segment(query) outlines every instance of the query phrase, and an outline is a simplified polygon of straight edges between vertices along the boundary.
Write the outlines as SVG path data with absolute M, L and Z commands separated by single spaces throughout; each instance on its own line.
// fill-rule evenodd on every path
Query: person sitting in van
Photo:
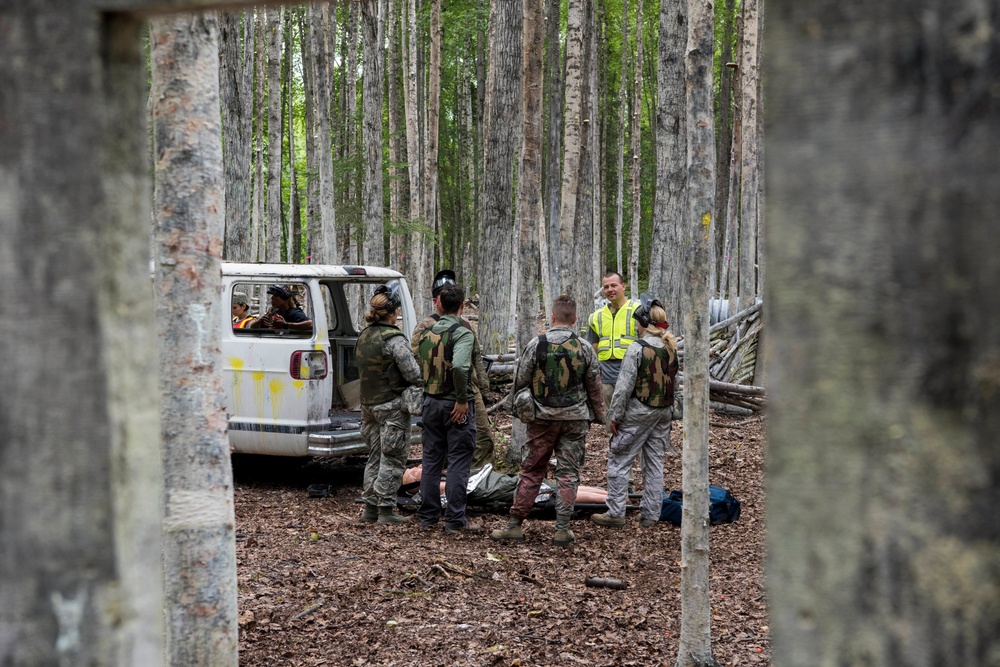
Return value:
M 233 293 L 231 310 L 232 314 L 232 328 L 247 328 L 255 319 L 250 310 L 248 296 L 244 293 L 238 291 Z
M 271 297 L 271 309 L 249 325 L 250 328 L 288 329 L 292 330 L 305 331 L 312 329 L 312 321 L 299 306 L 294 292 L 288 287 L 280 285 L 272 285 L 266 290 Z

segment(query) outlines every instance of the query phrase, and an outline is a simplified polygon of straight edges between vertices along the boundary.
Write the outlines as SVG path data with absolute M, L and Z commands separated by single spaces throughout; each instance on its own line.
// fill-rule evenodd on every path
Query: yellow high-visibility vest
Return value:
M 640 303 L 629 299 L 613 316 L 609 305 L 593 313 L 589 319 L 589 326 L 599 337 L 597 350 L 599 361 L 605 361 L 612 359 L 620 360 L 624 358 L 628 346 L 637 339 L 637 323 L 632 315 Z

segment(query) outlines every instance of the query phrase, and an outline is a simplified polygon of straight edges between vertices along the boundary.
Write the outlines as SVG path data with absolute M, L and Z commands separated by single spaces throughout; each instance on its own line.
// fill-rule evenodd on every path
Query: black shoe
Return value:
M 430 522 L 420 521 L 418 529 L 421 532 L 425 532 L 430 531 L 436 529 L 438 525 L 437 521 Z

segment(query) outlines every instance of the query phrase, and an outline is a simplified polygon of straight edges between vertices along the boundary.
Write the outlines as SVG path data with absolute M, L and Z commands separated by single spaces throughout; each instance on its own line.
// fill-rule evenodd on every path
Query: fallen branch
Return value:
M 317 602 L 310 606 L 306 608 L 297 614 L 291 617 L 290 621 L 295 621 L 300 619 L 314 612 L 323 606 L 325 602 L 324 598 L 320 598 Z

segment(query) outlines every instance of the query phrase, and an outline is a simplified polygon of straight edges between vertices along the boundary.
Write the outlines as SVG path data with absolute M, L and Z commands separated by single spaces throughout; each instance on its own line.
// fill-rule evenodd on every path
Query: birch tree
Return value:
M 562 179 L 559 240 L 560 258 L 555 292 L 570 293 L 574 278 L 572 268 L 574 264 L 574 239 L 580 164 L 583 90 L 584 24 L 586 13 L 585 0 L 569 0 L 566 39 L 566 65 L 565 106 Z
M 221 361 L 218 323 L 226 319 L 219 300 L 221 239 L 224 228 L 224 193 L 219 98 L 217 24 L 214 13 L 153 19 L 150 27 L 157 247 L 156 306 L 160 345 L 160 383 L 165 490 L 163 559 L 166 590 L 167 648 L 170 664 L 237 665 L 237 604 L 235 530 L 232 474 L 227 437 L 223 390 L 217 366 Z
M 288 221 L 289 229 L 287 244 L 287 262 L 292 263 L 301 263 L 301 208 L 300 204 L 296 162 L 294 101 L 295 91 L 292 62 L 294 40 L 292 10 L 288 9 L 285 14 L 286 38 L 285 49 L 287 104 L 287 130 L 289 177 Z
M 685 273 L 684 260 L 689 241 L 690 227 L 687 223 L 688 208 L 687 193 L 688 182 L 687 161 L 688 146 L 687 107 L 684 90 L 685 76 L 684 50 L 687 40 L 687 0 L 663 0 L 660 5 L 657 69 L 657 101 L 655 131 L 657 165 L 649 281 L 650 292 L 661 297 L 669 322 L 680 324 L 681 305 Z M 683 326 L 676 326 L 675 331 L 680 332 Z
M 425 160 L 424 178 L 423 217 L 429 229 L 438 232 L 438 247 L 442 247 L 440 230 L 441 226 L 437 213 L 438 209 L 438 166 L 441 84 L 441 50 L 442 46 L 441 21 L 441 0 L 430 0 L 428 84 L 427 89 L 426 133 L 424 156 Z
M 923 0 L 884 3 L 771 0 L 768 13 L 767 100 L 775 121 L 768 127 L 768 270 L 767 281 L 769 381 L 768 542 L 768 592 L 775 664 L 900 666 L 953 665 L 994 666 L 1000 653 L 998 586 L 1000 579 L 1000 531 L 992 507 L 998 497 L 1000 411 L 997 372 L 1000 355 L 1000 313 L 993 305 L 999 280 L 996 165 L 1000 149 L 1000 101 L 994 91 L 1000 40 L 995 6 L 964 0 L 944 4 Z M 835 492 L 839 500 L 833 513 L 822 496 Z M 828 58 L 832 53 L 865 57 Z
M 757 113 L 759 80 L 758 63 L 758 0 L 744 0 L 742 7 L 742 19 L 743 31 L 741 60 L 739 64 L 741 90 L 740 95 L 741 126 L 742 136 L 740 180 L 740 223 L 739 280 L 738 291 L 740 309 L 745 308 L 752 304 L 757 294 L 756 275 L 758 210 L 757 205 L 759 187 Z
M 314 50 L 318 51 L 315 70 L 316 116 L 316 138 L 318 146 L 319 192 L 319 219 L 311 222 L 308 236 L 309 254 L 312 263 L 334 263 L 337 256 L 335 226 L 334 187 L 332 159 L 332 143 L 330 117 L 330 68 L 332 60 L 327 33 L 329 29 L 329 6 L 312 4 L 310 8 L 310 35 Z
M 708 230 L 713 218 L 715 152 L 714 148 L 713 83 L 714 28 L 711 1 L 689 0 L 687 43 L 685 59 L 685 86 L 687 103 L 688 157 L 688 212 L 686 220 L 690 242 L 685 270 L 682 311 L 685 341 L 684 372 L 684 442 L 682 455 L 684 500 L 681 533 L 681 599 L 682 615 L 677 667 L 702 667 L 716 664 L 712 656 L 709 575 L 709 520 L 708 458 L 709 428 L 709 314 L 707 310 Z
M 628 0 L 623 0 L 622 13 L 622 41 L 621 64 L 619 83 L 619 104 L 620 112 L 619 116 L 617 186 L 617 201 L 615 227 L 616 254 L 615 269 L 618 273 L 622 274 L 624 214 L 624 183 L 626 175 L 624 157 L 626 151 L 627 101 L 627 66 L 629 23 Z
M 156 444 L 159 432 L 152 298 L 149 283 L 150 177 L 146 127 L 146 77 L 142 45 L 145 24 L 124 14 L 99 15 L 89 3 L 55 0 L 50 3 L 6 3 L 3 12 L 4 37 L 0 41 L 0 85 L 4 120 L 0 125 L 0 277 L 7 286 L 30 285 L 32 307 L 25 308 L 23 291 L 12 287 L 0 294 L 0 333 L 0 358 L 4 358 L 4 394 L 0 404 L 0 603 L 0 663 L 7 665 L 164 665 L 160 517 L 161 464 Z
M 547 287 L 544 291 L 546 318 L 550 316 L 551 301 L 559 294 L 552 294 L 558 287 L 559 244 L 562 144 L 562 119 L 563 109 L 562 80 L 562 52 L 560 36 L 561 0 L 546 0 L 546 38 L 544 82 L 546 98 L 546 110 L 547 122 L 545 160 L 544 164 L 547 229 L 541 229 L 540 238 L 545 241 L 546 255 L 544 262 L 548 267 L 547 275 L 543 275 L 543 281 Z
M 520 88 L 522 59 L 522 13 L 520 0 L 497 0 L 490 5 L 490 50 L 483 155 L 484 169 L 481 203 L 481 240 L 478 252 L 478 275 L 480 291 L 480 315 L 478 333 L 484 353 L 503 353 L 509 349 L 510 289 L 514 222 L 513 207 L 513 184 L 516 132 L 511 120 L 517 116 L 521 92 Z

